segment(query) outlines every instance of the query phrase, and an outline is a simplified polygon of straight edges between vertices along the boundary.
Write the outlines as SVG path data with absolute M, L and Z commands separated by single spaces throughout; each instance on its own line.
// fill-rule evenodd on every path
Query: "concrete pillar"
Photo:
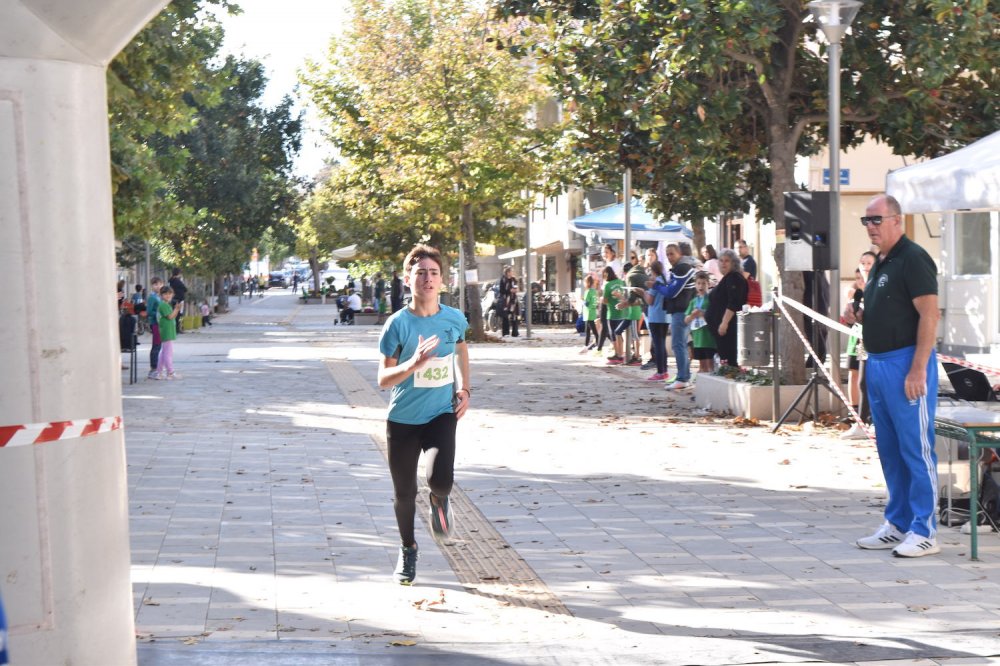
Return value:
M 165 0 L 15 0 L 0 4 L 0 261 L 5 277 L 0 296 L 0 427 L 119 416 L 122 409 L 114 284 L 114 262 L 105 72 L 108 61 L 165 4 Z M 128 515 L 123 430 L 35 445 L 0 448 L 0 587 L 10 627 L 10 656 L 14 664 L 135 664 L 135 647 L 128 535 Z

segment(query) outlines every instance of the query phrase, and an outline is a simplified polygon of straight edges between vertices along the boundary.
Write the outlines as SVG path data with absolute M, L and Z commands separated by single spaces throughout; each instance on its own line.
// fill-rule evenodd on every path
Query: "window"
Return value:
M 959 213 L 955 215 L 955 275 L 990 275 L 991 269 L 990 218 L 989 213 Z

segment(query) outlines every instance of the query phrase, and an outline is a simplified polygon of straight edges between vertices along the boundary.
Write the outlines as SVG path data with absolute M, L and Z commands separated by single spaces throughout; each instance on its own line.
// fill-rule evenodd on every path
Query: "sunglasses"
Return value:
M 898 217 L 895 215 L 886 216 L 876 215 L 871 216 L 864 216 L 860 218 L 861 224 L 866 227 L 870 225 L 880 226 L 884 219 L 889 219 L 893 217 Z

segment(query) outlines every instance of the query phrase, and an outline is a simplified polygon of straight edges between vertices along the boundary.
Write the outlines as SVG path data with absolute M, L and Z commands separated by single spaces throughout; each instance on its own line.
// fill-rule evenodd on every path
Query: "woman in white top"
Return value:
M 719 264 L 718 255 L 714 247 L 710 243 L 702 248 L 701 252 L 703 261 L 703 270 L 709 273 L 711 280 L 713 286 L 719 282 L 723 276 Z

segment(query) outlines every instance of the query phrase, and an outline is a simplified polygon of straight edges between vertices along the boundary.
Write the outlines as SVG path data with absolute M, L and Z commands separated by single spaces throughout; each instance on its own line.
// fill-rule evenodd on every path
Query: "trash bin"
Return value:
M 737 314 L 738 319 L 737 326 L 738 357 L 737 361 L 740 366 L 757 367 L 769 366 L 771 362 L 771 348 L 773 317 L 772 312 L 742 312 Z

